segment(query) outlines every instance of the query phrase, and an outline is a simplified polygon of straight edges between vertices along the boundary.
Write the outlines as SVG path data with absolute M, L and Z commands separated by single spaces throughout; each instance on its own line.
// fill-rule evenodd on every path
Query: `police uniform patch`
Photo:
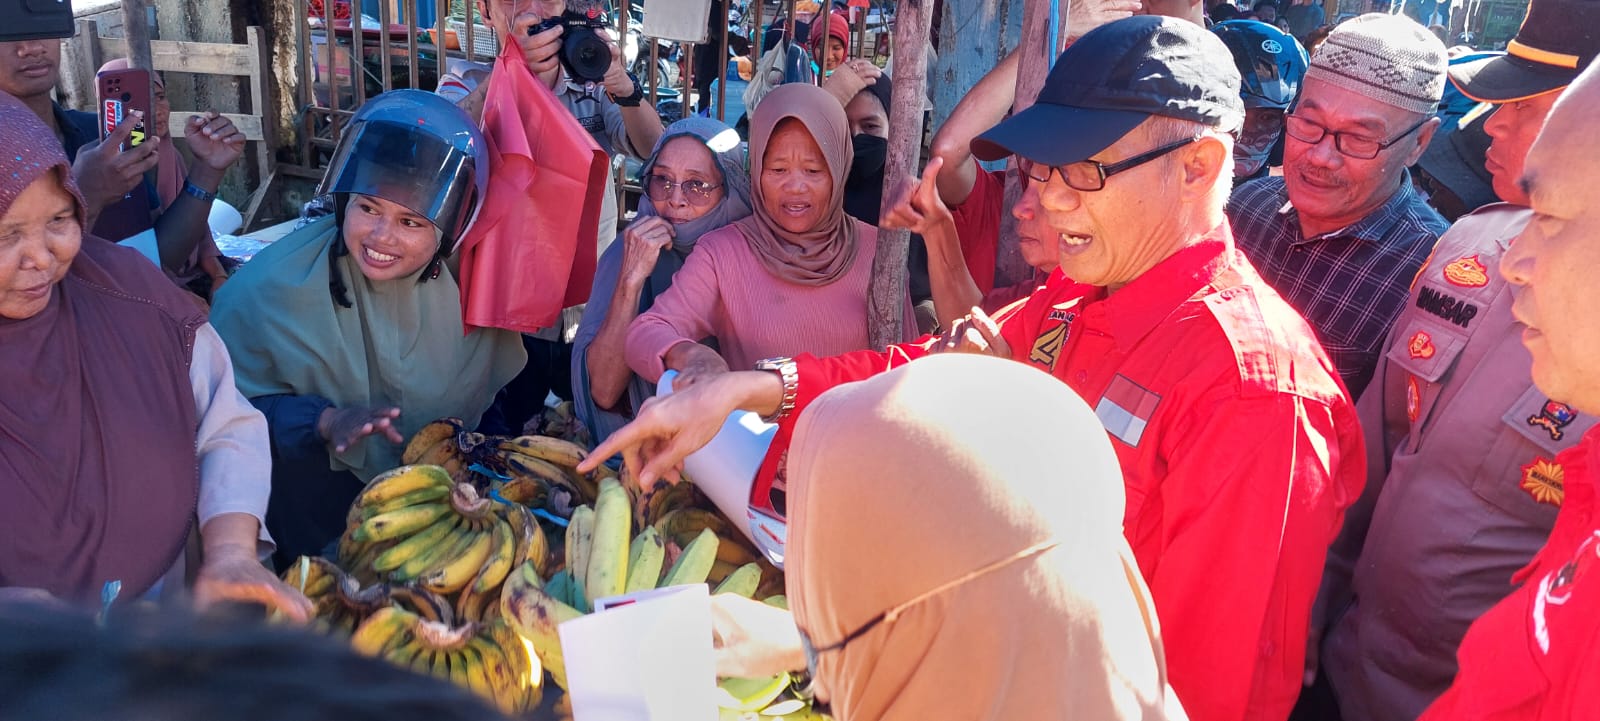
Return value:
M 1578 413 L 1567 404 L 1549 400 L 1544 405 L 1536 414 L 1529 417 L 1526 421 L 1528 425 L 1544 429 L 1554 441 L 1561 441 L 1565 432 L 1561 430 L 1576 420 Z
M 1437 351 L 1430 335 L 1425 331 L 1417 331 L 1408 342 L 1407 348 L 1410 356 L 1415 359 L 1425 360 L 1433 357 Z
M 1418 292 L 1415 304 L 1417 308 L 1462 328 L 1468 328 L 1471 322 L 1480 311 L 1479 306 L 1424 285 Z
M 1487 285 L 1489 280 L 1487 267 L 1480 259 L 1479 254 L 1460 258 L 1444 266 L 1442 273 L 1445 280 L 1453 285 L 1470 288 L 1478 288 Z
M 1540 457 L 1522 467 L 1521 488 L 1529 493 L 1535 501 L 1559 507 L 1564 499 L 1564 468 L 1559 464 Z
M 1406 411 L 1408 419 L 1411 423 L 1415 423 L 1420 415 L 1420 407 L 1421 401 L 1419 384 L 1415 375 L 1408 374 L 1407 378 L 1406 401 Z

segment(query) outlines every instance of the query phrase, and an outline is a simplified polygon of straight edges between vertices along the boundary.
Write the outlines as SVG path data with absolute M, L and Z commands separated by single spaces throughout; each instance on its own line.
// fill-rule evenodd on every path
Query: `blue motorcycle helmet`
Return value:
M 459 108 L 437 95 L 419 90 L 404 89 L 386 92 L 367 101 L 350 117 L 317 192 L 336 196 L 335 212 L 341 212 L 349 193 L 367 195 L 399 204 L 428 219 L 441 233 L 439 258 L 448 257 L 457 249 L 476 216 L 489 184 L 489 166 L 486 142 L 476 124 Z
M 1236 182 L 1263 176 L 1267 173 L 1269 163 L 1275 155 L 1280 157 L 1285 114 L 1296 100 L 1309 63 L 1306 52 L 1295 38 L 1272 25 L 1254 20 L 1229 20 L 1215 25 L 1212 29 L 1230 50 L 1241 76 L 1241 96 L 1246 109 L 1246 120 L 1234 148 Z

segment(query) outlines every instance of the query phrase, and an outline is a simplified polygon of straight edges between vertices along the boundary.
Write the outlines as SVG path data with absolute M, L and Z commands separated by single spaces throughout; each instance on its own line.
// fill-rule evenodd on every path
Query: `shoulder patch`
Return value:
M 1204 297 L 1205 305 L 1218 324 L 1235 357 L 1242 394 L 1246 396 L 1292 393 L 1312 398 L 1332 399 L 1344 395 L 1309 325 L 1284 300 L 1262 282 L 1245 279 L 1241 284 L 1212 293 Z
M 1442 270 L 1442 274 L 1445 280 L 1453 285 L 1470 288 L 1484 287 L 1489 281 L 1488 268 L 1480 259 L 1480 255 L 1475 255 L 1461 257 L 1445 265 Z

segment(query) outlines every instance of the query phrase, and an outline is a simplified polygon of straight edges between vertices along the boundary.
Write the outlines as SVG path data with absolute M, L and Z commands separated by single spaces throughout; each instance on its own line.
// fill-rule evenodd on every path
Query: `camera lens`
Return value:
M 586 82 L 602 82 L 611 63 L 610 49 L 608 44 L 591 29 L 585 28 L 580 30 L 576 30 L 566 37 L 564 44 L 564 52 L 568 67 L 575 80 Z

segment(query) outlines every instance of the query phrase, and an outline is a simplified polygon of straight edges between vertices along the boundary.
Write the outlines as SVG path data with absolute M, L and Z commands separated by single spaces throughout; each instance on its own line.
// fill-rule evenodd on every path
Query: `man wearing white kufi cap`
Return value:
M 1311 323 L 1353 397 L 1358 396 L 1370 380 L 1388 330 L 1406 302 L 1409 283 L 1448 224 L 1412 186 L 1407 168 L 1422 154 L 1440 122 L 1432 117 L 1445 85 L 1446 57 L 1444 46 L 1422 26 L 1405 17 L 1369 13 L 1338 26 L 1311 59 L 1298 102 L 1286 118 L 1284 175 L 1241 185 L 1231 197 L 1228 210 L 1238 244 L 1265 279 Z

